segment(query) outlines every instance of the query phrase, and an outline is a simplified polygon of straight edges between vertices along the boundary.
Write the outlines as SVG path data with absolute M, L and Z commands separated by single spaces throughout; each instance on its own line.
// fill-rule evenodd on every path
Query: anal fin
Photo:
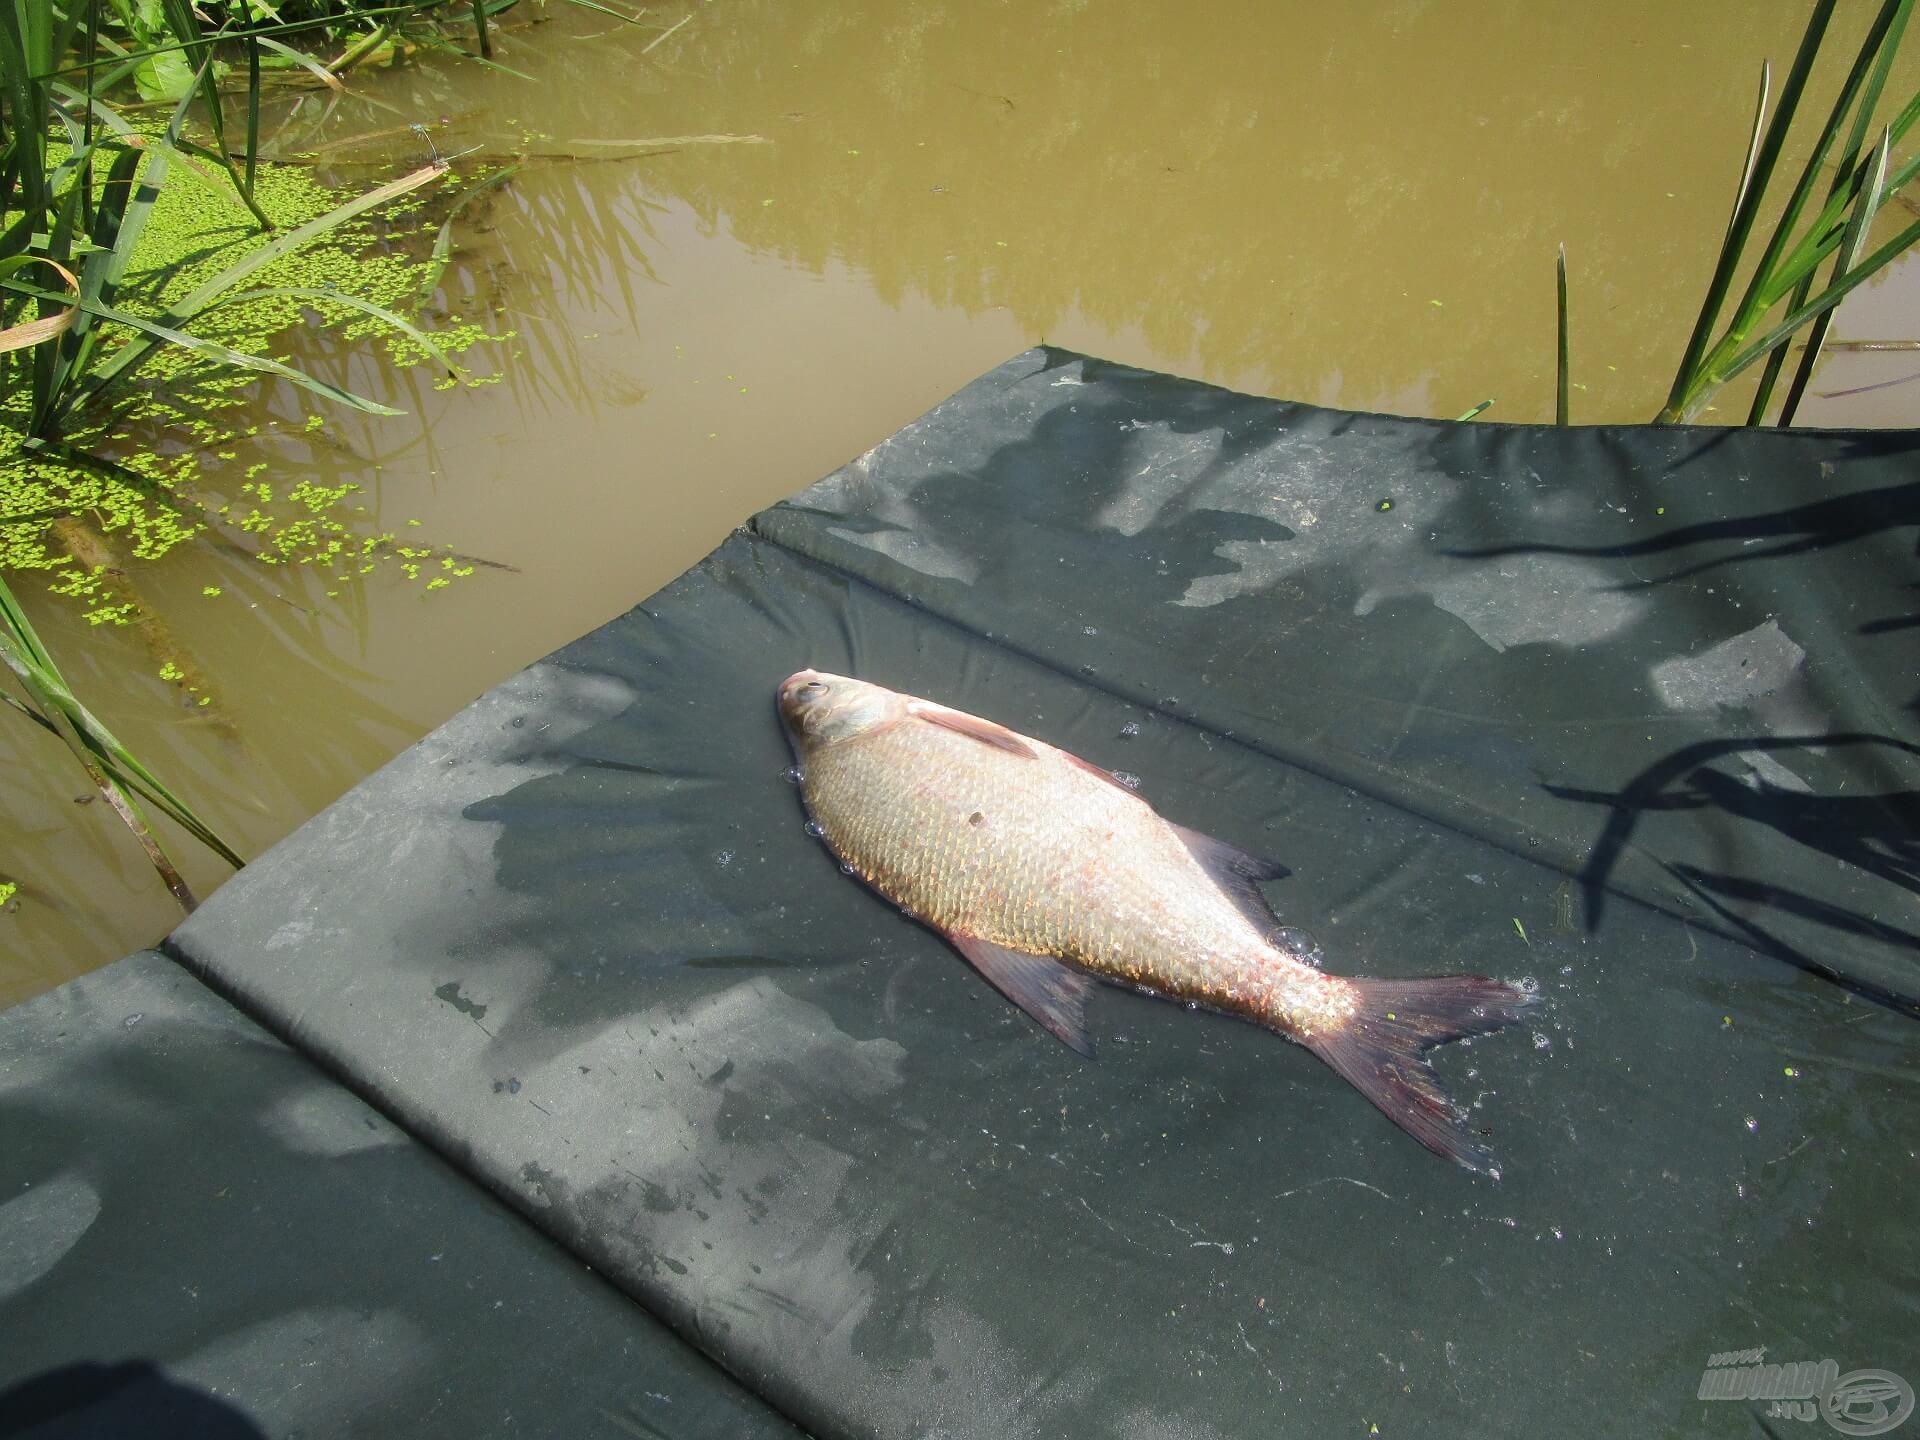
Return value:
M 1085 974 L 1049 956 L 1011 949 L 979 938 L 949 933 L 947 938 L 986 980 L 1051 1034 L 1082 1055 L 1091 1058 L 1093 1050 L 1084 1020 L 1085 998 L 1092 982 Z

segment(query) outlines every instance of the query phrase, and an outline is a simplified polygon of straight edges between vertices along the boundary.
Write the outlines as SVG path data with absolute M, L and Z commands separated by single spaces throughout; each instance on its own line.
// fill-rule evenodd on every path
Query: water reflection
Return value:
M 625 139 L 701 132 L 766 134 L 772 147 L 689 145 L 670 155 L 528 175 L 517 187 L 516 258 L 535 256 L 563 296 L 584 275 L 598 289 L 627 282 L 649 195 L 686 203 L 702 228 L 815 275 L 851 265 L 888 306 L 911 296 L 973 316 L 1005 306 L 1023 334 L 1252 389 L 1357 408 L 1418 407 L 1449 415 L 1492 393 L 1499 419 L 1546 419 L 1551 411 L 1552 257 L 1559 241 L 1571 245 L 1579 419 L 1644 419 L 1658 406 L 1724 221 L 1760 59 L 1791 54 L 1801 18 L 1790 11 L 1675 13 L 1650 3 L 1564 16 L 1509 2 L 1477 5 L 1474 16 L 1418 5 L 1220 7 L 1203 32 L 1173 3 L 1130 6 L 1125 26 L 1071 4 L 1043 9 L 942 4 L 801 8 L 758 3 L 698 18 L 652 57 L 649 32 L 617 30 L 574 44 L 554 30 L 601 31 L 598 19 L 561 16 L 515 64 L 533 68 L 538 86 L 503 86 L 451 141 L 495 152 L 595 155 Z
M 140 571 L 142 594 L 193 654 L 203 657 L 218 704 L 202 708 L 162 679 L 141 635 L 136 630 L 86 626 L 65 609 L 24 596 L 36 625 L 76 690 L 106 716 L 111 727 L 248 858 L 259 853 L 342 789 L 341 777 L 367 773 L 418 730 L 418 722 L 380 703 L 376 677 L 348 660 L 355 614 L 365 626 L 365 607 L 337 609 L 303 587 L 305 575 L 272 570 L 246 558 L 202 559 L 193 569 L 172 562 Z M 60 743 L 36 727 L 18 721 L 0 726 L 0 833 L 9 837 L 0 872 L 20 886 L 17 910 L 0 918 L 0 1009 L 163 934 L 180 914 L 141 852 Z M 231 872 L 157 814 L 152 820 L 195 893 L 203 898 Z M 207 572 L 218 572 L 225 592 L 217 603 L 198 593 Z

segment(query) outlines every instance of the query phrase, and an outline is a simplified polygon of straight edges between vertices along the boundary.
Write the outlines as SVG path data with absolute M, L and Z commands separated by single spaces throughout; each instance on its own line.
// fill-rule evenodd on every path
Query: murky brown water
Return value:
M 431 597 L 388 576 L 332 602 L 309 580 L 203 546 L 136 573 L 140 590 L 212 680 L 216 705 L 185 716 L 136 635 L 89 627 L 20 587 L 79 692 L 247 854 L 255 854 L 482 689 L 648 595 L 760 508 L 860 452 L 988 367 L 1039 339 L 1236 388 L 1351 408 L 1446 416 L 1495 396 L 1490 421 L 1552 417 L 1555 246 L 1571 255 L 1575 421 L 1639 421 L 1659 407 L 1724 227 L 1761 58 L 1790 61 L 1806 7 L 1780 0 L 1549 6 L 1502 0 L 1352 4 L 762 4 L 701 4 L 671 37 L 558 4 L 551 23 L 502 33 L 499 58 L 534 81 L 447 64 L 363 79 L 318 135 L 328 141 L 447 116 L 441 149 L 536 156 L 494 200 L 473 208 L 446 284 L 468 314 L 495 304 L 519 340 L 496 355 L 502 384 L 452 393 L 355 363 L 354 387 L 412 411 L 406 420 L 335 419 L 321 444 L 264 439 L 233 468 L 271 457 L 276 476 L 365 485 L 370 520 L 508 564 Z M 51 738 L 20 722 L 0 724 L 0 871 L 21 882 L 18 911 L 0 920 L 0 1006 L 156 940 L 178 916 L 137 849 Z M 1913 424 L 1920 354 L 1852 351 L 1829 361 L 1818 378 L 1804 424 Z M 1850 301 L 1835 333 L 1855 340 L 1920 337 L 1920 261 Z M 332 150 L 333 163 L 425 158 L 404 135 Z M 176 851 L 204 893 L 224 869 L 181 842 Z M 768 143 L 633 143 L 702 135 L 761 135 Z M 1910 94 L 1920 68 L 1912 45 L 1892 91 Z M 288 394 L 273 393 L 262 413 L 298 414 Z

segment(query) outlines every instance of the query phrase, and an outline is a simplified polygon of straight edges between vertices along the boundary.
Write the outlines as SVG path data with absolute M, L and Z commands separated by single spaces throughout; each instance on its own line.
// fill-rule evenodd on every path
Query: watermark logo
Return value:
M 1841 1374 L 1834 1359 L 1769 1364 L 1763 1348 L 1711 1354 L 1696 1396 L 1701 1400 L 1767 1401 L 1764 1418 L 1811 1421 L 1818 1417 L 1842 1435 L 1861 1437 L 1885 1435 L 1903 1424 L 1914 1413 L 1916 1398 L 1914 1387 L 1901 1377 L 1881 1369 L 1860 1369 Z

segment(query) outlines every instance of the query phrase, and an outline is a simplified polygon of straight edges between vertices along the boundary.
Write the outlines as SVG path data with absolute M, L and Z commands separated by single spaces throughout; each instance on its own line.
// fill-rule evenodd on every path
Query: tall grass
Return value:
M 214 364 L 270 373 L 338 403 L 371 413 L 397 413 L 276 360 L 243 353 L 192 331 L 196 320 L 221 306 L 270 297 L 322 298 L 291 288 L 244 289 L 260 268 L 381 205 L 439 178 L 448 168 L 441 160 L 362 195 L 261 245 L 155 317 L 131 313 L 117 300 L 156 202 L 175 167 L 210 167 L 225 178 L 261 233 L 276 227 L 255 196 L 264 69 L 297 65 L 329 81 L 404 37 L 425 41 L 436 10 L 450 9 L 452 0 L 369 6 L 333 0 L 284 0 L 276 7 L 233 0 L 0 0 L 0 397 L 27 448 L 62 453 L 62 437 L 89 409 L 164 347 L 180 348 Z M 5 581 L 0 581 L 0 659 L 25 698 L 0 698 L 58 737 L 129 828 L 182 908 L 191 909 L 195 898 L 144 813 L 144 800 L 236 868 L 241 857 L 80 703 Z M 433 341 L 403 317 L 365 300 L 330 292 L 323 298 L 372 315 L 405 333 L 451 370 Z M 137 130 L 117 105 L 122 95 L 174 101 L 164 126 Z M 244 120 L 229 117 L 221 77 L 244 66 Z M 464 8 L 487 51 L 486 19 L 512 0 L 476 0 Z M 38 516 L 0 516 L 0 523 L 33 523 Z M 434 27 L 432 43 L 450 43 Z
M 1802 42 L 1770 118 L 1771 68 L 1764 67 L 1748 154 L 1730 220 L 1702 306 L 1665 404 L 1656 422 L 1693 420 L 1727 384 L 1757 364 L 1764 366 L 1746 420 L 1751 425 L 1765 420 L 1793 336 L 1811 327 L 1776 423 L 1791 424 L 1819 356 L 1835 306 L 1920 239 L 1920 220 L 1905 226 L 1872 251 L 1866 250 L 1875 216 L 1920 170 L 1920 151 L 1894 164 L 1891 155 L 1920 117 L 1920 91 L 1909 97 L 1876 137 L 1868 137 L 1915 0 L 1882 0 L 1823 124 L 1813 134 L 1804 164 L 1783 201 L 1769 193 L 1838 1 L 1816 0 Z M 1749 264 L 1748 249 L 1764 212 L 1776 203 L 1780 213 L 1757 259 Z M 1723 324 L 1723 313 L 1740 272 L 1749 270 L 1746 286 Z M 1820 177 L 1830 163 L 1835 176 L 1817 202 Z
M 0 579 L 0 663 L 12 671 L 25 694 L 25 702 L 0 693 L 0 699 L 60 738 L 113 810 L 126 823 L 182 909 L 191 913 L 196 899 L 142 810 L 138 798 L 148 800 L 204 845 L 238 869 L 243 863 L 237 853 L 137 758 L 74 694 L 6 583 Z
M 1563 427 L 1570 423 L 1569 389 L 1570 385 L 1567 258 L 1564 243 L 1559 247 L 1556 265 L 1556 299 L 1557 335 L 1556 362 L 1556 424 Z

